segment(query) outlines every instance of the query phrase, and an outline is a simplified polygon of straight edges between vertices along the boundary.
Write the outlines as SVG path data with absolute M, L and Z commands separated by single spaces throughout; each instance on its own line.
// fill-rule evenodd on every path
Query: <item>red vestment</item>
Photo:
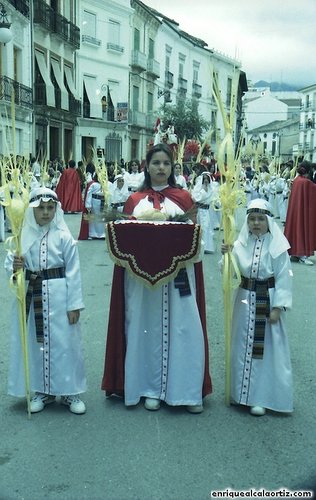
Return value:
M 125 329 L 125 309 L 124 280 L 125 270 L 123 267 L 115 266 L 113 276 L 107 338 L 104 371 L 101 388 L 106 391 L 107 395 L 116 394 L 122 396 L 124 395 L 124 368 L 126 348 Z M 168 198 L 178 205 L 183 211 L 187 211 L 194 206 L 192 199 L 187 191 L 177 188 L 169 187 L 159 192 L 150 189 L 132 194 L 125 203 L 124 212 L 131 215 L 135 207 L 139 201 L 147 196 L 152 202 L 155 209 L 160 207 L 156 206 L 164 197 Z M 202 262 L 194 264 L 196 288 L 196 302 L 198 307 L 200 319 L 203 331 L 204 341 L 205 365 L 202 392 L 203 397 L 212 392 L 212 388 L 211 379 L 209 373 L 209 358 L 208 343 L 206 325 L 206 315 L 204 286 Z
M 61 203 L 62 208 L 64 212 L 81 212 L 83 207 L 81 189 L 80 184 L 80 180 L 79 176 L 77 172 L 74 168 L 66 168 L 62 173 L 59 181 L 55 191 Z
M 303 176 L 297 176 L 293 183 L 289 200 L 284 233 L 290 244 L 289 254 L 295 256 L 313 256 L 316 249 L 316 185 L 310 180 Z

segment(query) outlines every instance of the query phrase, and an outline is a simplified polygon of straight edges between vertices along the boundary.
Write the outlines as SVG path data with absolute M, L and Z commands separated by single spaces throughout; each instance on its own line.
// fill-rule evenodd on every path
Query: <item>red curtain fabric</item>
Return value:
M 144 281 L 146 286 L 158 286 L 172 279 L 186 262 L 192 262 L 198 260 L 201 235 L 201 229 L 199 225 L 192 224 L 143 222 L 129 221 L 130 222 L 118 223 L 110 222 L 107 226 L 107 241 L 111 257 L 118 264 L 126 268 L 134 274 L 136 278 Z

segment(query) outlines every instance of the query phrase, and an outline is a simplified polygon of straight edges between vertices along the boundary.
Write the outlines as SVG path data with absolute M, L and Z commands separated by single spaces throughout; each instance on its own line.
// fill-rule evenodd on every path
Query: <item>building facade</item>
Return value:
M 304 158 L 315 163 L 316 163 L 316 127 L 315 123 L 316 111 L 316 83 L 300 90 L 302 98 L 299 127 L 299 143 L 294 148 L 292 153 L 296 156 L 304 156 Z
M 29 156 L 33 151 L 34 142 L 33 127 L 32 56 L 31 49 L 32 45 L 31 38 L 31 14 L 29 1 L 21 1 L 16 8 L 14 2 L 4 1 L 3 6 L 7 14 L 7 17 L 11 24 L 10 28 L 12 39 L 6 43 L 0 42 L 0 114 L 1 118 L 0 129 L 0 154 L 7 154 L 12 153 Z
M 277 158 L 282 162 L 292 159 L 293 146 L 297 143 L 299 136 L 299 118 L 293 118 L 288 120 L 277 120 L 262 126 L 247 131 L 248 141 L 253 142 L 261 142 L 262 146 L 263 154 L 269 158 Z
M 242 95 L 247 89 L 246 77 L 239 62 L 208 48 L 206 43 L 182 31 L 177 22 L 150 8 L 139 0 L 115 0 L 108 2 L 101 0 L 3 0 L 12 24 L 13 40 L 1 48 L 1 87 L 12 88 L 11 80 L 19 83 L 28 97 L 15 104 L 16 154 L 31 154 L 44 158 L 70 160 L 91 159 L 96 151 L 108 161 L 143 159 L 154 135 L 155 124 L 167 103 L 174 104 L 184 99 L 194 99 L 198 105 L 198 111 L 210 124 L 214 130 L 212 149 L 216 149 L 216 138 L 224 134 L 223 123 L 212 94 L 213 79 L 217 79 L 227 112 L 229 111 L 232 93 L 236 92 L 235 107 L 235 135 L 240 125 Z M 10 92 L 2 92 L 1 99 L 6 105 L 6 113 L 10 116 Z M 2 131 L 0 145 L 5 142 Z
M 77 52 L 80 47 L 80 31 L 77 21 L 75 0 L 61 1 L 63 2 L 51 1 L 49 5 L 45 0 L 34 0 L 30 2 L 31 12 L 32 62 L 34 107 L 33 114 L 35 141 L 34 147 L 36 156 L 43 158 L 54 159 L 58 158 L 66 162 L 74 157 L 75 141 L 75 131 L 77 123 L 77 118 L 82 112 L 81 104 L 77 94 L 75 74 Z
M 127 114 L 129 85 L 130 41 L 130 20 L 132 13 L 129 0 L 116 0 L 109 2 L 103 2 L 99 0 L 83 0 L 78 3 L 78 16 L 81 33 L 81 47 L 77 54 L 76 69 L 76 76 L 78 84 L 78 91 L 82 104 L 82 112 L 77 122 L 76 145 L 76 151 L 79 159 L 84 158 L 89 161 L 96 151 L 108 161 L 118 161 L 125 156 L 128 149 L 128 137 Z

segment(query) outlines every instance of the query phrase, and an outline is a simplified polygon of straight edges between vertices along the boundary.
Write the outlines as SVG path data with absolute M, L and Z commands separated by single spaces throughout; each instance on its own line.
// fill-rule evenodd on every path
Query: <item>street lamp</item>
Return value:
M 12 37 L 12 33 L 10 29 L 11 25 L 11 24 L 8 20 L 6 11 L 3 4 L 1 2 L 0 4 L 0 43 L 6 44 L 7 42 L 11 41 Z
M 170 100 L 170 90 L 166 89 L 162 90 L 163 89 L 158 89 L 158 99 L 163 96 L 164 96 L 164 100 L 167 102 L 171 101 Z

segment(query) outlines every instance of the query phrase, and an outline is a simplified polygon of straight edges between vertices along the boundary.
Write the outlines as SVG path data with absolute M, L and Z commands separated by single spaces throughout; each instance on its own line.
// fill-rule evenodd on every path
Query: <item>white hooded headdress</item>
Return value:
M 26 210 L 21 235 L 22 253 L 25 254 L 32 245 L 34 241 L 47 232 L 52 226 L 65 231 L 70 232 L 68 227 L 64 220 L 63 212 L 56 193 L 51 189 L 44 187 L 39 187 L 31 190 L 29 197 L 29 204 Z M 41 201 L 45 202 L 52 201 L 56 202 L 56 212 L 53 219 L 49 225 L 42 226 L 38 225 L 35 219 L 33 208 L 39 206 Z
M 258 198 L 250 202 L 247 207 L 247 216 L 245 221 L 242 227 L 238 237 L 238 241 L 244 246 L 246 246 L 250 234 L 248 224 L 248 214 L 253 212 L 265 214 L 267 216 L 269 232 L 270 232 L 272 236 L 271 241 L 269 247 L 269 251 L 272 257 L 275 258 L 289 249 L 290 245 L 280 228 L 276 222 L 273 218 L 273 213 L 271 205 L 266 200 Z

